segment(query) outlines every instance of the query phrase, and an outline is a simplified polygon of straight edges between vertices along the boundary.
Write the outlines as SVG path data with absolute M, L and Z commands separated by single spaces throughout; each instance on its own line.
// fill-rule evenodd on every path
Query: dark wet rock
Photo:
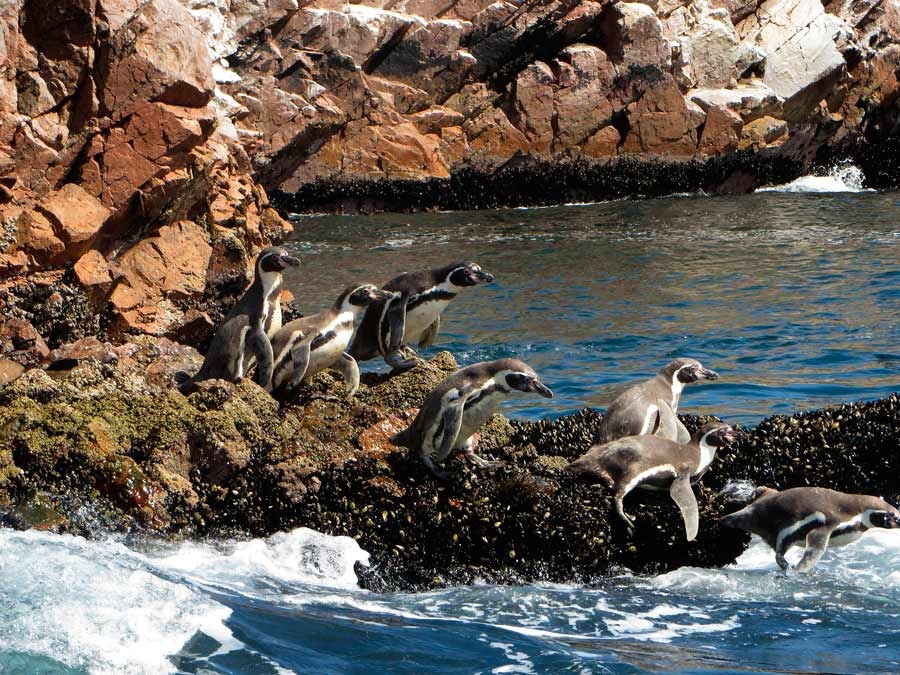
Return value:
M 448 459 L 449 480 L 437 481 L 415 455 L 390 443 L 390 437 L 409 423 L 432 386 L 457 367 L 448 352 L 399 375 L 366 374 L 356 397 L 348 401 L 340 378 L 322 372 L 291 401 L 280 405 L 250 380 L 234 384 L 212 379 L 186 398 L 169 384 L 180 361 L 200 356 L 163 338 L 144 338 L 122 346 L 87 340 L 56 349 L 71 367 L 54 372 L 33 368 L 0 390 L 0 519 L 12 527 L 43 527 L 95 537 L 110 530 L 171 536 L 263 536 L 299 525 L 354 538 L 371 554 L 372 567 L 359 570 L 363 586 L 377 590 L 422 588 L 483 580 L 506 583 L 544 581 L 596 583 L 623 566 L 641 573 L 659 572 L 685 565 L 718 566 L 732 562 L 749 541 L 745 532 L 720 527 L 717 518 L 740 507 L 719 493 L 728 481 L 746 480 L 779 488 L 815 484 L 846 491 L 871 492 L 895 501 L 900 495 L 900 458 L 895 450 L 900 411 L 899 397 L 765 419 L 739 445 L 719 453 L 712 468 L 696 487 L 701 513 L 698 540 L 686 542 L 681 516 L 667 495 L 640 491 L 630 494 L 625 505 L 636 516 L 636 529 L 630 534 L 615 513 L 608 490 L 572 477 L 564 468 L 591 445 L 602 415 L 590 409 L 554 420 L 511 422 L 497 414 L 479 432 L 479 451 L 504 463 L 494 471 L 474 470 L 461 456 Z M 712 418 L 685 415 L 682 421 L 692 430 Z

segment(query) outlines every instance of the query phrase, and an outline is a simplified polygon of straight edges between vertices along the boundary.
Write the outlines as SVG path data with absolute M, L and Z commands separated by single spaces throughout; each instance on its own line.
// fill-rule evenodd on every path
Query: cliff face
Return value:
M 645 164 L 739 158 L 726 166 L 717 160 L 715 175 L 686 178 L 680 189 L 746 190 L 754 186 L 771 162 L 790 162 L 795 171 L 866 140 L 889 137 L 896 124 L 897 68 L 900 63 L 900 10 L 896 1 L 822 2 L 818 0 L 652 0 L 645 2 L 373 0 L 357 3 L 323 1 L 270 3 L 256 12 L 207 8 L 203 13 L 227 24 L 230 46 L 222 50 L 234 77 L 220 86 L 235 99 L 234 118 L 265 187 L 310 195 L 295 202 L 300 209 L 328 197 L 325 186 L 350 185 L 349 193 L 326 198 L 335 207 L 355 208 L 360 179 L 447 180 L 468 171 L 491 175 L 515 165 L 543 169 L 571 161 L 583 168 L 611 162 L 630 176 L 634 160 Z M 476 197 L 447 202 L 424 196 L 442 206 L 491 204 Z M 620 193 L 646 192 L 639 185 L 620 188 Z
M 231 285 L 243 286 L 252 253 L 290 228 L 268 204 L 265 193 L 251 178 L 251 163 L 233 128 L 217 107 L 212 63 L 202 25 L 176 0 L 126 0 L 27 2 L 21 0 L 0 5 L 0 224 L 0 276 L 6 278 L 4 314 L 33 319 L 39 305 L 63 304 L 68 294 L 75 294 L 86 315 L 103 312 L 109 333 L 142 332 L 177 335 L 210 321 L 188 310 Z M 80 325 L 59 337 L 76 337 L 98 326 Z
M 357 208 L 467 207 L 692 190 L 747 190 L 764 178 L 789 178 L 816 160 L 856 149 L 876 167 L 869 181 L 897 181 L 877 144 L 896 130 L 900 11 L 897 0 L 822 1 L 818 0 L 719 0 L 627 2 L 444 0 L 375 0 L 348 4 L 334 0 L 61 0 L 52 3 L 8 0 L 0 6 L 0 271 L 5 314 L 32 321 L 53 345 L 104 329 L 112 336 L 141 332 L 202 340 L 219 312 L 219 299 L 243 286 L 254 250 L 283 236 L 289 226 L 269 207 L 264 189 L 277 190 L 285 208 Z

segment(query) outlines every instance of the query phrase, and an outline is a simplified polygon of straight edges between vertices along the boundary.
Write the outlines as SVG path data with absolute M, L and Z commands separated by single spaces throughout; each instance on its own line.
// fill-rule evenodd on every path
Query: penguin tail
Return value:
M 410 431 L 412 427 L 408 427 L 394 435 L 389 440 L 395 445 L 409 448 L 412 440 Z
M 187 395 L 197 390 L 195 379 L 194 377 L 183 371 L 178 371 L 173 376 L 174 382 L 183 395 Z

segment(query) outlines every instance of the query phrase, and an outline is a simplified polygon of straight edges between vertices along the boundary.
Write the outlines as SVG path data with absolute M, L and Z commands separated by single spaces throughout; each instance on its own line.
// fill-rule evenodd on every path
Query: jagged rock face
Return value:
M 185 335 L 194 312 L 245 280 L 254 250 L 283 236 L 288 227 L 268 204 L 264 188 L 303 193 L 293 203 L 300 208 L 414 207 L 471 208 L 550 198 L 547 185 L 562 199 L 598 198 L 597 186 L 609 186 L 609 197 L 663 191 L 751 189 L 764 171 L 771 181 L 804 170 L 813 159 L 856 147 L 872 181 L 897 182 L 887 140 L 898 127 L 897 107 L 900 19 L 896 3 L 807 0 L 663 0 L 648 2 L 554 0 L 538 3 L 424 0 L 341 2 L 337 0 L 63 0 L 47 4 L 12 0 L 0 5 L 0 271 L 5 289 L 37 271 L 73 269 L 65 284 L 77 284 L 99 313 L 110 336 L 131 333 Z M 393 203 L 366 196 L 380 180 L 392 182 Z
M 896 78 L 884 71 L 885 58 L 895 66 L 900 14 L 890 3 L 827 3 L 820 0 L 713 1 L 500 3 L 480 0 L 459 3 L 366 1 L 352 4 L 323 0 L 304 4 L 285 3 L 281 13 L 268 6 L 265 22 L 230 16 L 222 2 L 218 19 L 234 48 L 226 55 L 231 77 L 220 76 L 220 87 L 236 101 L 235 125 L 244 132 L 256 170 L 267 187 L 293 192 L 315 180 L 396 179 L 441 179 L 470 168 L 490 171 L 515 157 L 548 160 L 639 158 L 643 160 L 701 159 L 741 151 L 779 156 L 806 167 L 822 149 L 860 141 L 880 117 L 876 111 L 896 97 Z
M 25 305 L 36 303 L 23 292 L 22 278 L 34 279 L 35 272 L 74 267 L 66 282 L 80 286 L 96 312 L 108 312 L 103 322 L 111 336 L 128 333 L 177 334 L 185 321 L 185 313 L 206 297 L 214 297 L 223 285 L 246 279 L 254 250 L 282 237 L 289 227 L 268 204 L 264 191 L 251 178 L 249 160 L 228 119 L 212 105 L 215 86 L 212 59 L 201 23 L 178 0 L 100 0 L 66 0 L 50 3 L 5 2 L 0 9 L 0 275 L 11 313 L 26 317 Z M 79 337 L 77 330 L 59 338 Z

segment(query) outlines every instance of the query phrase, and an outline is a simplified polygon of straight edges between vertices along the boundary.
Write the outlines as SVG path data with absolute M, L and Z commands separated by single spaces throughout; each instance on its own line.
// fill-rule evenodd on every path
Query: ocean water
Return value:
M 658 577 L 622 573 L 593 588 L 559 585 L 502 587 L 480 584 L 415 594 L 377 594 L 358 589 L 354 569 L 369 557 L 354 541 L 301 529 L 251 541 L 173 544 L 105 538 L 93 541 L 44 533 L 0 530 L 0 673 L 89 673 L 357 674 L 368 673 L 900 673 L 900 531 L 872 531 L 854 545 L 828 551 L 812 575 L 788 578 L 778 571 L 772 552 L 756 539 L 733 567 L 717 570 L 683 568 Z M 722 379 L 686 389 L 681 410 L 713 413 L 751 426 L 767 415 L 886 395 L 900 387 L 900 194 L 865 192 L 851 168 L 828 177 L 808 177 L 770 191 L 736 197 L 681 196 L 662 199 L 489 212 L 297 218 L 293 246 L 304 265 L 286 280 L 305 313 L 328 306 L 343 286 L 356 281 L 383 281 L 397 273 L 471 257 L 496 274 L 497 281 L 457 297 L 445 313 L 436 349 L 450 349 L 462 364 L 513 354 L 531 363 L 558 395 L 553 400 L 522 398 L 505 410 L 525 420 L 565 414 L 589 405 L 603 408 L 624 384 L 650 375 L 675 355 L 692 355 L 718 371 Z

